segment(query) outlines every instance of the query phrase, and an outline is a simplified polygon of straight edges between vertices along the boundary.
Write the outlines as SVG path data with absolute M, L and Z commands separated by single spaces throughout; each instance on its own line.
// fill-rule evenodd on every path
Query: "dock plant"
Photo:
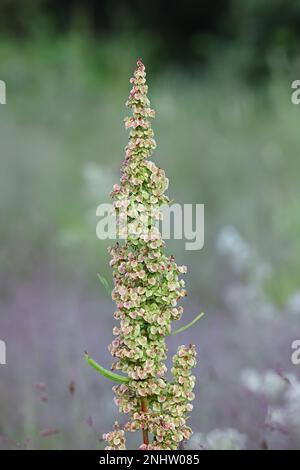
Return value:
M 150 158 L 156 146 L 150 120 L 156 116 L 147 94 L 145 67 L 140 59 L 130 81 L 132 87 L 126 105 L 132 112 L 131 116 L 125 118 L 125 128 L 130 130 L 119 184 L 115 184 L 111 193 L 119 235 L 122 240 L 109 248 L 113 278 L 112 299 L 117 303 L 114 317 L 118 323 L 113 329 L 114 338 L 108 349 L 114 359 L 111 370 L 107 370 L 97 363 L 86 353 L 86 359 L 99 373 L 116 382 L 113 388 L 116 403 L 120 412 L 126 414 L 126 422 L 121 425 L 116 422 L 112 430 L 102 437 L 107 443 L 107 450 L 126 450 L 126 432 L 141 431 L 141 450 L 177 449 L 183 441 L 188 440 L 192 432 L 186 421 L 193 408 L 195 377 L 191 372 L 197 362 L 195 345 L 179 346 L 172 360 L 172 381 L 166 379 L 167 368 L 165 364 L 167 357 L 166 336 L 179 333 L 190 325 L 174 331 L 172 327 L 173 322 L 180 320 L 184 309 L 178 303 L 186 294 L 184 280 L 179 278 L 186 273 L 186 267 L 177 265 L 173 256 L 168 256 L 164 252 L 165 243 L 158 228 L 158 222 L 162 217 L 161 205 L 171 203 L 165 192 L 168 187 L 168 180 L 163 169 L 157 166 Z M 192 323 L 201 318 L 201 313 Z

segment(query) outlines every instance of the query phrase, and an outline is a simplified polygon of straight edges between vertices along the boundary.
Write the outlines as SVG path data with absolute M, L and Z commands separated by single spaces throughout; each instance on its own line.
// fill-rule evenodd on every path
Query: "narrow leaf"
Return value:
M 204 312 L 202 312 L 197 316 L 188 324 L 182 327 L 175 331 L 170 333 L 171 335 L 175 335 L 187 329 L 192 326 L 199 320 L 204 316 Z
M 106 280 L 107 279 L 98 273 L 97 275 L 101 283 L 105 290 L 108 294 L 110 296 L 111 296 L 112 288 L 109 284 L 110 283 Z
M 119 382 L 120 383 L 124 383 L 129 381 L 129 377 L 122 376 L 104 368 L 95 361 L 86 353 L 85 354 L 85 358 L 86 362 L 90 365 L 98 372 L 105 377 L 113 381 Z

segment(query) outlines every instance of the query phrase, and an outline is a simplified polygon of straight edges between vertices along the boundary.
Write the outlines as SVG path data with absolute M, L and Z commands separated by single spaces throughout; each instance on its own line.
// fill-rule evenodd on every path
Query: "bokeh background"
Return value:
M 111 280 L 105 243 L 95 238 L 97 204 L 110 201 L 108 193 L 118 177 L 127 137 L 122 121 L 127 112 L 124 106 L 129 90 L 129 82 L 137 57 L 142 57 L 148 72 L 149 95 L 158 115 L 153 125 L 158 145 L 154 158 L 170 178 L 169 195 L 180 203 L 205 203 L 205 247 L 199 252 L 185 251 L 183 240 L 169 241 L 167 250 L 190 269 L 185 279 L 189 293 L 180 327 L 204 309 L 206 315 L 196 326 L 169 340 L 170 356 L 179 344 L 194 342 L 198 345 L 197 387 L 191 423 L 195 433 L 189 448 L 300 449 L 300 368 L 291 363 L 291 341 L 300 338 L 300 224 L 299 205 L 300 146 L 299 129 L 300 107 L 291 103 L 291 82 L 299 78 L 300 3 L 281 0 L 235 0 L 170 3 L 164 2 L 108 1 L 1 0 L 0 11 L 0 78 L 7 83 L 7 104 L 0 106 L 1 169 L 0 174 L 0 338 L 7 343 L 7 366 L 0 366 L 0 447 L 38 449 L 101 449 L 101 434 L 110 430 L 118 414 L 112 399 L 111 384 L 86 365 L 82 354 L 86 350 L 107 368 L 111 361 L 107 348 L 112 336 L 114 306 L 98 281 L 97 272 Z M 136 448 L 139 436 L 130 436 L 129 447 Z

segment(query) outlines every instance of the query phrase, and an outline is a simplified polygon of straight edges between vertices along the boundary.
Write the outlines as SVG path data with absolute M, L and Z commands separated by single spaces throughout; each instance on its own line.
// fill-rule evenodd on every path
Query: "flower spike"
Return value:
M 115 402 L 121 413 L 125 413 L 128 418 L 122 429 L 116 423 L 113 431 L 104 435 L 108 450 L 125 449 L 125 431 L 140 431 L 142 438 L 141 450 L 177 449 L 182 441 L 187 440 L 192 433 L 191 429 L 186 423 L 194 395 L 192 391 L 195 384 L 195 377 L 190 373 L 196 362 L 196 351 L 194 345 L 180 346 L 174 357 L 172 370 L 173 378 L 172 382 L 167 382 L 165 361 L 167 357 L 166 337 L 171 334 L 173 322 L 181 318 L 183 310 L 179 303 L 186 293 L 181 275 L 186 272 L 186 267 L 177 265 L 173 256 L 167 256 L 164 252 L 165 243 L 156 224 L 162 217 L 161 205 L 171 203 L 165 193 L 169 183 L 164 171 L 150 159 L 156 144 L 150 120 L 155 117 L 148 95 L 145 66 L 140 58 L 130 82 L 132 87 L 126 103 L 132 114 L 124 119 L 125 128 L 129 130 L 129 140 L 125 150 L 125 157 L 121 170 L 121 178 L 119 184 L 115 184 L 111 193 L 119 235 L 125 241 L 109 248 L 114 285 L 111 295 L 116 304 L 115 319 L 119 322 L 112 331 L 115 337 L 109 346 L 109 350 L 114 359 L 112 371 L 120 370 L 124 376 L 109 372 L 86 355 L 86 359 L 99 373 L 120 383 L 113 387 L 115 394 Z M 185 330 L 196 323 L 204 314 L 200 314 L 191 323 L 173 332 L 173 335 Z M 100 274 L 100 280 L 107 291 L 111 291 L 109 285 Z

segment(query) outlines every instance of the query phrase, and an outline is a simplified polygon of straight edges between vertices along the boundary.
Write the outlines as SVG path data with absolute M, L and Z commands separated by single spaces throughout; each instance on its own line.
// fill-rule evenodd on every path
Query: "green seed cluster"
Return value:
M 174 381 L 170 383 L 165 380 L 166 367 L 164 363 L 167 351 L 165 337 L 170 334 L 172 321 L 180 319 L 183 309 L 177 304 L 186 294 L 183 280 L 178 277 L 186 272 L 186 266 L 177 266 L 173 257 L 166 256 L 163 251 L 164 243 L 156 224 L 162 218 L 161 205 L 170 202 L 164 193 L 168 186 L 168 181 L 163 170 L 157 167 L 149 158 L 156 146 L 149 118 L 153 118 L 155 114 L 151 108 L 147 93 L 145 66 L 138 60 L 137 67 L 131 80 L 132 88 L 126 105 L 132 110 L 132 117 L 125 117 L 125 127 L 131 130 L 129 140 L 125 150 L 125 159 L 122 166 L 120 184 L 114 185 L 112 194 L 119 235 L 126 239 L 125 243 L 109 248 L 113 272 L 114 286 L 112 297 L 118 307 L 113 316 L 120 322 L 113 330 L 115 338 L 108 348 L 115 360 L 111 369 L 120 370 L 129 377 L 130 382 L 114 387 L 116 397 L 115 401 L 121 412 L 128 414 L 129 419 L 122 430 L 117 426 L 114 431 L 105 435 L 104 439 L 108 441 L 108 449 L 123 449 L 125 445 L 123 430 L 134 431 L 139 429 L 150 432 L 153 436 L 152 443 L 142 444 L 141 449 L 176 449 L 181 441 L 190 437 L 191 429 L 186 424 L 185 414 L 193 408 L 190 402 L 194 397 L 192 392 L 196 378 L 190 374 L 196 363 L 196 352 L 193 344 L 188 347 L 180 346 L 177 353 L 174 357 L 172 370 Z M 147 410 L 142 406 L 143 400 L 147 405 Z

